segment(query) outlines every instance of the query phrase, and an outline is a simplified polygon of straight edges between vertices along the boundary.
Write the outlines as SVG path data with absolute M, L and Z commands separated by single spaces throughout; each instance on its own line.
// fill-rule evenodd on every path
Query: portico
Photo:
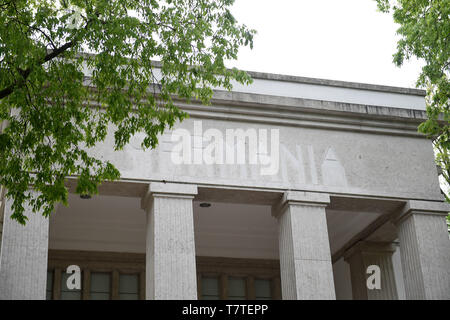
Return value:
M 256 81 L 249 89 L 237 87 L 233 93 L 217 91 L 211 105 L 177 103 L 192 116 L 163 135 L 157 149 L 144 152 L 140 147 L 142 136 L 136 135 L 123 151 L 112 152 L 111 137 L 93 150 L 115 164 L 122 173 L 122 180 L 103 184 L 98 195 L 86 200 L 71 192 L 68 207 L 60 206 L 48 220 L 27 210 L 30 220 L 25 229 L 9 219 L 11 212 L 8 200 L 1 201 L 4 213 L 0 264 L 0 299 L 7 299 L 259 299 L 450 299 L 450 244 L 445 219 L 449 209 L 441 196 L 431 142 L 418 134 L 416 128 L 425 116 L 422 91 L 263 74 L 254 74 Z M 65 269 L 74 263 L 82 269 L 82 288 L 73 293 L 65 288 Z M 221 146 L 218 138 L 226 135 L 227 129 L 243 133 L 222 145 L 224 151 L 234 150 L 235 162 L 214 162 Z M 183 160 L 183 144 L 179 129 L 189 134 L 191 157 L 210 155 L 207 162 L 173 162 L 174 155 Z M 367 269 L 370 265 L 380 266 L 381 290 L 371 290 L 366 287 Z M 203 133 L 196 136 L 195 126 L 201 121 Z M 68 188 L 73 193 L 74 181 L 69 179 Z M 279 151 L 277 162 L 273 160 L 275 148 Z M 274 129 L 279 133 L 268 144 Z M 237 162 L 243 151 L 245 161 Z

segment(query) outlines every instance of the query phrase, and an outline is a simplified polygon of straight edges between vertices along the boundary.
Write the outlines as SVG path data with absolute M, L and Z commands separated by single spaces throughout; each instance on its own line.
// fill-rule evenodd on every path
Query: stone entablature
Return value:
M 96 150 L 104 159 L 111 160 L 120 170 L 124 180 L 185 182 L 203 185 L 252 187 L 285 190 L 289 189 L 344 194 L 442 201 L 433 154 L 431 141 L 417 133 L 417 125 L 426 118 L 425 111 L 344 103 L 232 92 L 216 92 L 211 107 L 196 103 L 188 104 L 179 102 L 180 107 L 190 113 L 190 118 L 175 126 L 174 130 L 165 132 L 155 150 L 143 152 L 140 146 L 143 135 L 134 136 L 123 151 L 112 152 L 112 134 L 108 136 L 104 144 L 99 145 Z M 221 165 L 211 164 L 174 164 L 170 157 L 173 149 L 179 142 L 173 134 L 178 128 L 191 132 L 193 153 L 195 139 L 204 138 L 204 133 L 211 129 L 218 130 L 225 137 L 227 130 L 279 131 L 279 170 L 274 175 L 260 175 L 262 164 Z M 209 142 L 202 139 L 200 148 L 207 149 Z

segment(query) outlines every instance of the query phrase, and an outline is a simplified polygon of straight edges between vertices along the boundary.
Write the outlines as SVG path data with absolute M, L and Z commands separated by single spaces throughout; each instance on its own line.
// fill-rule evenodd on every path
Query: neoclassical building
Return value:
M 123 151 L 113 152 L 111 135 L 92 152 L 112 161 L 121 171 L 121 181 L 102 184 L 99 195 L 83 198 L 74 193 L 74 180 L 68 179 L 70 194 L 68 207 L 60 205 L 48 220 L 28 209 L 29 220 L 25 228 L 9 218 L 11 211 L 9 200 L 3 199 L 1 205 L 0 299 L 446 299 L 450 299 L 450 242 L 445 219 L 449 209 L 440 190 L 431 142 L 417 132 L 417 126 L 426 118 L 424 92 L 420 90 L 260 73 L 251 73 L 255 83 L 247 87 L 236 84 L 232 92 L 216 90 L 211 106 L 178 101 L 179 106 L 190 114 L 190 118 L 163 134 L 156 150 L 144 151 L 140 148 L 142 137 L 137 134 Z M 67 288 L 67 266 L 80 267 L 80 288 Z M 367 286 L 371 275 L 380 281 L 378 287 Z

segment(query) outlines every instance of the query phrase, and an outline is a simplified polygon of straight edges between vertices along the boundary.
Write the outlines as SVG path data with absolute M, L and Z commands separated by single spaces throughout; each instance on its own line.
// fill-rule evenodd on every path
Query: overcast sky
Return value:
M 254 49 L 241 49 L 238 61 L 229 65 L 246 70 L 339 80 L 407 87 L 414 87 L 421 65 L 418 61 L 411 61 L 399 68 L 392 63 L 392 55 L 395 51 L 398 25 L 393 22 L 391 15 L 378 12 L 375 0 L 237 0 L 231 11 L 240 23 L 244 23 L 258 32 L 254 40 Z

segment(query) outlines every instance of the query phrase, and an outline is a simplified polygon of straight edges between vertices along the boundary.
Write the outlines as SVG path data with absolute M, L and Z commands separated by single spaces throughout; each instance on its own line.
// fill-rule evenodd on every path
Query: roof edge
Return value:
M 420 89 L 400 87 L 364 83 L 335 80 L 288 75 L 244 70 L 247 73 L 253 78 L 256 79 L 298 83 L 315 85 L 319 85 L 353 89 L 374 91 L 392 93 L 411 95 L 415 95 L 425 97 L 426 95 L 426 90 Z M 157 68 L 161 68 L 162 64 L 161 61 L 152 60 L 152 65 Z M 86 57 L 95 56 L 95 54 L 83 52 L 78 54 Z
M 256 79 L 289 82 L 306 84 L 338 87 L 362 90 L 366 90 L 384 92 L 402 94 L 422 96 L 426 96 L 426 90 L 420 89 L 399 87 L 391 86 L 381 85 L 335 80 L 297 76 L 279 74 L 259 72 L 253 71 L 246 71 L 252 78 Z

